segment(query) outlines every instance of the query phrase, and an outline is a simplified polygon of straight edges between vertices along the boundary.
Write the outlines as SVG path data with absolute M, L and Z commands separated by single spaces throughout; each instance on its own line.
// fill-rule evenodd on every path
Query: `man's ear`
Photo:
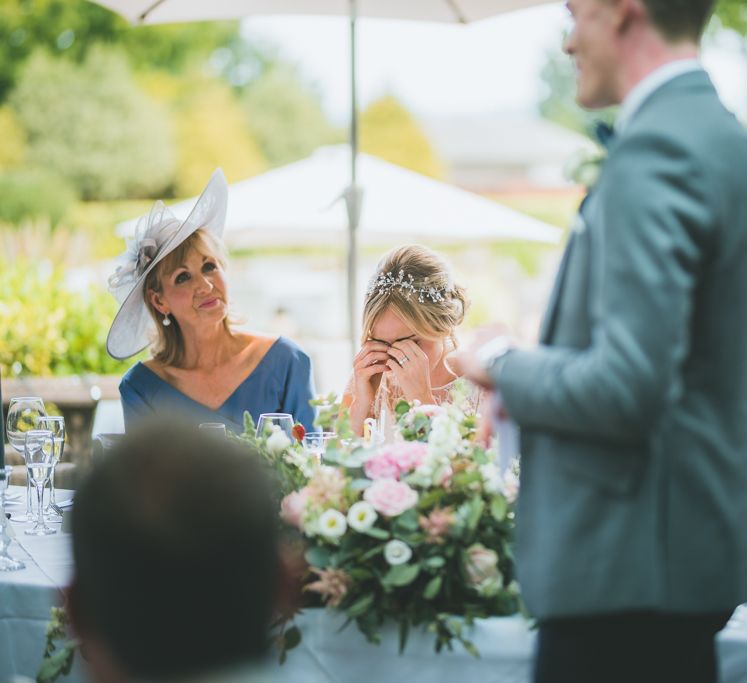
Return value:
M 615 0 L 614 5 L 614 24 L 619 33 L 623 33 L 633 24 L 639 23 L 648 18 L 648 12 L 642 0 Z

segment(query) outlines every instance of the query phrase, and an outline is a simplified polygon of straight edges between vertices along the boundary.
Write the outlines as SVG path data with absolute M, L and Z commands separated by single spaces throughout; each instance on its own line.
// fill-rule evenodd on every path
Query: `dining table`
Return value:
M 399 654 L 399 633 L 395 624 L 384 625 L 380 644 L 370 644 L 353 624 L 345 625 L 345 616 L 330 609 L 306 609 L 295 618 L 302 635 L 301 643 L 289 652 L 285 663 L 279 664 L 275 656 L 263 664 L 265 679 L 274 683 L 340 683 L 355 680 L 377 683 L 389 683 L 393 680 L 406 680 L 410 683 L 451 683 L 455 680 L 480 680 L 484 683 L 530 683 L 532 657 L 536 641 L 536 632 L 529 621 L 518 615 L 478 620 L 465 632 L 480 652 L 479 658 L 469 654 L 459 643 L 435 655 L 433 634 L 424 629 L 412 629 L 404 652 Z M 71 537 L 60 523 L 56 523 L 57 534 L 39 537 L 24 535 L 27 522 L 14 520 L 11 524 L 15 537 L 8 550 L 25 564 L 25 569 L 0 574 L 0 683 L 24 677 L 34 680 L 42 660 L 46 628 L 52 607 L 63 604 L 65 591 L 73 572 Z M 720 671 L 720 683 L 747 683 L 747 606 L 740 606 L 734 613 L 728 625 L 716 638 Z M 86 683 L 85 664 L 77 653 L 71 673 L 59 679 L 60 683 Z M 26 493 L 21 487 L 9 487 L 10 498 L 17 501 Z M 74 495 L 72 491 L 58 490 L 57 500 L 64 503 Z M 23 505 L 15 502 L 7 508 L 18 515 Z

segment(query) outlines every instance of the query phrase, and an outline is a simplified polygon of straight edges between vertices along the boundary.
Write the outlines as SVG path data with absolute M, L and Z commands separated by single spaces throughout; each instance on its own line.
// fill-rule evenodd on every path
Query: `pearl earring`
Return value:
M 170 325 L 171 325 L 171 321 L 168 314 L 169 313 L 165 314 L 163 319 L 162 324 L 167 327 Z

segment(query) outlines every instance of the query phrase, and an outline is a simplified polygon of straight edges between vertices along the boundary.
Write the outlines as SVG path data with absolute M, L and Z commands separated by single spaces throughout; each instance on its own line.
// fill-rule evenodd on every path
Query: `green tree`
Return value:
M 124 55 L 119 49 L 100 46 L 91 50 L 81 65 L 68 60 L 55 58 L 43 52 L 35 53 L 28 61 L 10 98 L 11 105 L 20 121 L 24 124 L 28 138 L 28 163 L 53 171 L 70 180 L 84 199 L 104 199 L 161 195 L 171 183 L 174 169 L 174 150 L 169 122 L 166 113 L 136 86 Z
M 177 152 L 177 166 L 175 176 L 175 195 L 188 196 L 199 192 L 217 166 L 222 168 L 229 182 L 237 181 L 258 173 L 266 168 L 265 158 L 255 138 L 246 123 L 243 111 L 232 89 L 222 81 L 215 79 L 190 80 L 191 86 L 177 98 L 173 107 Z
M 432 177 L 441 178 L 444 174 L 443 166 L 436 153 L 415 119 L 394 96 L 384 96 L 370 104 L 362 113 L 360 118 L 361 132 L 361 150 L 384 159 L 390 162 Z
M 26 139 L 25 132 L 13 112 L 9 107 L 0 107 L 0 140 L 2 140 L 0 147 L 0 172 L 21 166 L 24 163 L 26 155 Z
M 714 23 L 724 28 L 731 29 L 747 37 L 747 4 L 742 0 L 719 0 L 716 7 L 716 20 Z
M 259 75 L 244 88 L 242 103 L 249 126 L 253 131 L 264 154 L 271 166 L 283 165 L 306 157 L 318 147 L 343 140 L 343 135 L 331 126 L 322 109 L 318 95 L 301 81 L 295 69 L 285 64 L 267 64 Z
M 64 56 L 79 63 L 97 43 L 116 44 L 123 48 L 136 68 L 158 68 L 179 72 L 197 63 L 204 64 L 217 49 L 243 49 L 239 43 L 239 22 L 204 22 L 157 26 L 132 27 L 123 18 L 104 8 L 86 0 L 3 0 L 0 4 L 0 103 L 4 100 L 13 87 L 25 60 L 39 47 L 43 47 L 53 56 Z

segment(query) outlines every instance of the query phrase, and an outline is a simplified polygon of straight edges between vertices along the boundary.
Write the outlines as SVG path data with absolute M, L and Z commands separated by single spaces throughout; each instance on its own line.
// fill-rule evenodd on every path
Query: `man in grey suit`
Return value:
M 540 624 L 535 679 L 538 683 L 571 683 L 716 681 L 714 637 L 736 605 L 747 600 L 747 132 L 723 106 L 697 59 L 699 39 L 712 9 L 713 0 L 568 0 L 574 26 L 564 47 L 577 65 L 578 101 L 588 109 L 622 104 L 607 160 L 574 225 L 541 331 L 540 346 L 530 350 L 514 349 L 502 338 L 463 353 L 458 362 L 469 377 L 500 392 L 507 412 L 521 427 L 521 484 L 517 521 L 517 565 L 524 599 Z

